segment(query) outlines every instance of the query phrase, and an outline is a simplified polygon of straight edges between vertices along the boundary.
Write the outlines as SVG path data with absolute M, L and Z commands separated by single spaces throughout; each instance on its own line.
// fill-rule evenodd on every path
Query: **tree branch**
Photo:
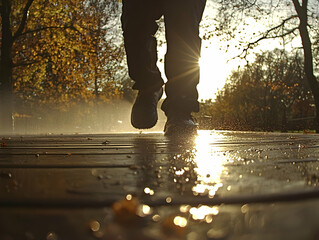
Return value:
M 297 15 L 293 15 L 289 17 L 288 18 L 283 20 L 282 23 L 266 31 L 267 32 L 263 35 L 266 37 L 272 32 L 284 26 L 286 23 L 292 19 L 294 19 L 298 17 Z
M 279 35 L 275 35 L 269 36 L 265 35 L 256 40 L 256 41 L 248 43 L 248 44 L 244 51 L 248 51 L 251 47 L 255 45 L 261 41 L 266 39 L 270 39 L 281 38 L 291 34 L 292 33 L 297 30 L 298 30 L 298 27 L 295 27 L 284 33 Z
M 13 39 L 15 39 L 22 34 L 23 31 L 25 27 L 27 19 L 28 13 L 30 7 L 33 2 L 33 0 L 28 0 L 25 7 L 23 11 L 23 15 L 21 21 L 21 22 L 18 29 L 16 33 L 14 34 Z
M 301 17 L 302 11 L 302 7 L 299 2 L 298 0 L 292 0 L 293 3 L 296 11 L 299 17 L 300 15 Z
M 288 18 L 283 20 L 280 24 L 266 31 L 261 37 L 254 41 L 247 44 L 247 45 L 243 50 L 241 54 L 235 57 L 240 57 L 245 58 L 248 54 L 248 50 L 252 48 L 253 46 L 257 44 L 261 41 L 267 39 L 281 38 L 289 35 L 295 32 L 300 27 L 295 27 L 289 30 L 288 30 L 281 34 L 269 35 L 280 28 L 284 27 L 285 24 L 292 19 L 296 18 L 297 16 L 298 15 L 293 15 Z
M 304 11 L 307 11 L 308 4 L 308 0 L 303 0 L 302 3 L 302 7 Z

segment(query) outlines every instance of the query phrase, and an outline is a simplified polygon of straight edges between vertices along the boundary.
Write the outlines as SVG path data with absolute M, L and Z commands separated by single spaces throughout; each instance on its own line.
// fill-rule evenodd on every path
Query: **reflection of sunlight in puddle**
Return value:
M 186 218 L 180 216 L 176 216 L 173 221 L 176 226 L 182 227 L 186 227 L 188 222 Z
M 216 194 L 217 190 L 223 186 L 221 175 L 228 170 L 225 166 L 227 159 L 226 155 L 224 153 L 216 143 L 226 137 L 221 134 L 215 132 L 207 131 L 198 131 L 198 135 L 195 141 L 194 162 L 196 166 L 194 169 L 197 175 L 197 180 L 195 185 L 192 189 L 194 195 L 208 195 L 208 197 L 213 198 Z M 180 212 L 189 212 L 194 220 L 204 221 L 208 223 L 212 223 L 214 216 L 219 215 L 219 207 L 211 206 L 201 205 L 197 207 L 192 207 L 188 205 L 185 205 L 180 208 Z
M 223 136 L 217 133 L 212 132 L 208 131 L 199 131 L 198 135 L 195 141 L 195 146 L 196 150 L 194 160 L 196 166 L 195 170 L 197 174 L 197 181 L 196 185 L 192 189 L 194 195 L 204 195 L 208 194 L 209 197 L 214 197 L 218 189 L 223 186 L 220 176 L 226 169 L 224 166 L 226 162 L 226 156 L 224 156 L 223 152 L 218 150 L 220 148 L 213 145 L 216 141 L 223 137 Z
M 204 220 L 204 219 L 209 222 L 213 215 L 214 216 L 215 216 L 219 214 L 219 208 L 215 206 L 211 207 L 204 205 L 201 206 L 197 208 L 196 207 L 192 207 L 189 211 L 192 216 L 193 219 L 196 220 Z

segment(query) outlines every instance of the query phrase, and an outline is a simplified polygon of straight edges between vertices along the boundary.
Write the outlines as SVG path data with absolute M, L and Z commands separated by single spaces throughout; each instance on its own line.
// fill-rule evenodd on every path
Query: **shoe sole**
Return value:
M 135 102 L 132 108 L 131 115 L 131 124 L 134 128 L 139 129 L 149 129 L 155 126 L 158 120 L 158 116 L 157 107 L 158 102 L 161 98 L 163 94 L 163 88 L 162 88 L 158 98 L 156 106 L 156 110 L 153 112 L 155 113 L 154 118 L 150 121 L 146 123 L 144 122 L 135 121 L 133 117 L 134 113 L 133 115 L 135 104 Z
M 139 129 L 149 129 L 155 126 L 158 120 L 158 115 L 156 110 L 156 117 L 155 121 L 150 122 L 146 124 L 144 123 L 146 122 L 142 123 L 138 123 L 135 121 L 134 120 L 131 113 L 131 123 L 134 128 Z

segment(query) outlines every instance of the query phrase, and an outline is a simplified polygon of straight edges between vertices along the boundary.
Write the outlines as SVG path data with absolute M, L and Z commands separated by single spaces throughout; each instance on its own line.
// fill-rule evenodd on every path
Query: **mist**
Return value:
M 112 133 L 133 132 L 137 133 L 144 132 L 159 132 L 163 131 L 166 118 L 163 112 L 158 108 L 159 119 L 157 125 L 151 129 L 139 130 L 131 126 L 130 118 L 132 103 L 126 100 L 119 99 L 117 100 L 112 100 L 106 103 L 97 104 L 81 103 L 74 104 L 73 107 L 65 111 L 53 109 L 40 110 L 32 111 L 34 114 L 23 114 L 23 110 L 13 115 L 14 129 L 13 133 L 16 134 L 99 134 Z

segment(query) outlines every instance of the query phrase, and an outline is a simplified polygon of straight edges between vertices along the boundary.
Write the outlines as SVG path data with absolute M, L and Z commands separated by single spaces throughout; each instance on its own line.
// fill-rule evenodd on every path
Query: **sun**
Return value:
M 227 58 L 225 54 L 212 46 L 206 48 L 202 48 L 201 57 L 199 60 L 200 72 L 200 82 L 197 88 L 199 93 L 199 99 L 214 99 L 218 89 L 220 89 L 224 86 L 226 78 L 230 73 L 229 64 L 227 64 Z
M 199 95 L 199 100 L 215 99 L 218 89 L 222 89 L 228 76 L 230 75 L 232 70 L 239 65 L 239 61 L 227 61 L 232 57 L 236 54 L 235 53 L 227 52 L 227 54 L 224 50 L 220 50 L 216 41 L 212 42 L 202 42 L 201 57 L 198 62 L 200 67 L 200 80 L 199 84 L 197 88 Z M 165 44 L 160 47 L 158 51 L 159 59 L 164 59 L 166 51 L 166 46 Z M 165 82 L 167 81 L 165 74 L 164 66 L 164 62 L 159 61 L 158 66 L 162 74 L 162 76 Z

